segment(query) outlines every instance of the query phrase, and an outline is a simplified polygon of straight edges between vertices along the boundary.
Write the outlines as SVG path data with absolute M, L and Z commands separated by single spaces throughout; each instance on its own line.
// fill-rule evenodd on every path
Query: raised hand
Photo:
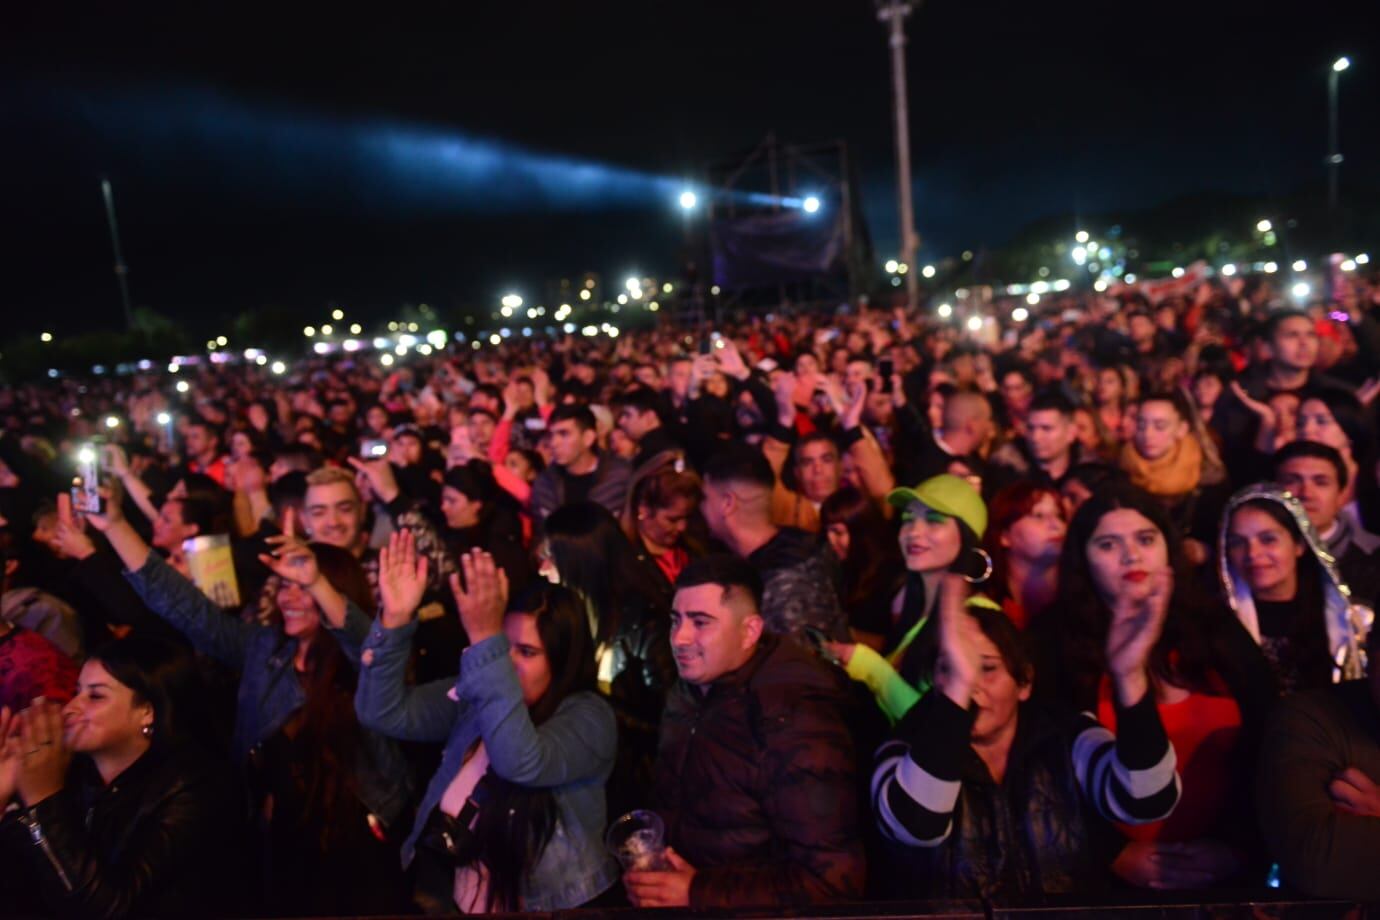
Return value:
M 19 715 L 20 762 L 16 777 L 16 788 L 25 805 L 32 806 L 63 789 L 71 754 L 64 741 L 62 707 L 56 703 L 39 698 Z
M 795 374 L 789 371 L 781 371 L 774 379 L 772 383 L 773 394 L 776 402 L 778 422 L 784 427 L 789 427 L 794 424 L 796 411 L 794 402 L 795 394 L 799 381 Z
M 727 376 L 740 380 L 746 379 L 750 374 L 750 370 L 736 346 L 730 339 L 721 337 L 716 342 L 713 351 L 719 369 Z
M 971 701 L 973 688 L 977 682 L 981 665 L 976 636 L 979 630 L 976 622 L 967 610 L 968 584 L 961 575 L 949 574 L 942 580 L 938 602 L 940 653 L 940 662 L 936 669 L 935 682 L 938 689 L 965 710 Z
M 1356 396 L 1363 406 L 1370 406 L 1380 394 L 1380 377 L 1374 377 L 1365 381 L 1356 391 Z
M 1111 605 L 1112 616 L 1106 643 L 1107 664 L 1120 702 L 1123 706 L 1131 706 L 1139 702 L 1150 687 L 1147 665 L 1150 653 L 1162 633 L 1174 584 L 1174 576 L 1170 569 L 1152 572 L 1143 585 L 1123 584 L 1120 594 L 1113 599 Z
M 1231 391 L 1238 400 L 1249 410 L 1260 418 L 1262 425 L 1272 431 L 1277 427 L 1277 415 L 1275 411 L 1269 404 L 1253 399 L 1237 381 L 1232 381 L 1229 385 Z
M 54 533 L 54 546 L 63 557 L 81 560 L 95 553 L 96 547 L 84 530 L 81 517 L 72 513 L 70 494 L 60 492 L 57 498 L 57 523 Z
M 508 580 L 505 572 L 496 565 L 491 555 L 483 551 L 471 551 L 462 555 L 460 559 L 463 582 L 460 573 L 450 575 L 450 585 L 458 607 L 462 624 L 472 644 L 476 644 L 501 632 L 508 599 Z
M 98 487 L 97 491 L 103 500 L 105 510 L 103 514 L 98 514 L 91 512 L 81 512 L 81 516 L 100 532 L 108 533 L 112 527 L 125 522 L 122 508 L 123 490 L 118 479 L 112 479 L 106 484 Z
M 299 533 L 294 509 L 288 507 L 283 520 L 283 534 L 269 537 L 264 541 L 275 548 L 270 554 L 260 554 L 258 558 L 275 575 L 306 588 L 310 588 L 317 583 L 321 576 L 315 555 Z
M 348 461 L 367 483 L 375 496 L 385 503 L 392 502 L 400 493 L 391 465 L 386 457 L 372 460 L 350 457 Z
M 426 555 L 416 553 L 415 538 L 410 530 L 402 529 L 391 534 L 388 544 L 380 549 L 378 581 L 382 602 L 380 617 L 383 627 L 391 629 L 407 624 L 420 604 L 427 587 L 428 561 Z
M 844 392 L 845 401 L 839 414 L 841 427 L 846 430 L 857 428 L 861 422 L 862 415 L 867 403 L 868 388 L 864 382 L 857 381 L 847 387 Z
M 1329 794 L 1339 810 L 1355 815 L 1371 817 L 1380 817 L 1380 787 L 1363 771 L 1356 767 L 1348 767 L 1336 775 L 1328 787 Z

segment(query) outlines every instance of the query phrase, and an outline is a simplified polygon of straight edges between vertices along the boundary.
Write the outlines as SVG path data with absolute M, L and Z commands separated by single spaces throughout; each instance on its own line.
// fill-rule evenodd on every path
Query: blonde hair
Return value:
M 358 490 L 353 474 L 343 468 L 326 466 L 315 470 L 307 475 L 306 480 L 308 488 L 344 484 L 349 486 L 356 501 L 362 503 L 362 498 Z

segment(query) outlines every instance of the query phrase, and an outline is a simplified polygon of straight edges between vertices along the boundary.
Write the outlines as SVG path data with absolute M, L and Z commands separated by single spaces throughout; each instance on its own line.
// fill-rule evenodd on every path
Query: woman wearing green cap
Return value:
M 891 602 L 891 628 L 881 654 L 864 645 L 849 643 L 827 643 L 827 648 L 852 678 L 869 686 L 888 719 L 899 720 L 928 689 L 928 682 L 921 679 L 922 650 L 934 646 L 933 630 L 927 627 L 937 606 L 944 575 L 961 575 L 971 584 L 982 584 L 992 573 L 991 557 L 980 547 L 987 524 L 987 510 L 978 492 L 964 479 L 947 473 L 930 478 L 913 488 L 898 488 L 889 493 L 886 500 L 901 512 L 899 543 L 908 573 L 906 583 Z M 987 598 L 972 597 L 968 605 L 996 608 Z

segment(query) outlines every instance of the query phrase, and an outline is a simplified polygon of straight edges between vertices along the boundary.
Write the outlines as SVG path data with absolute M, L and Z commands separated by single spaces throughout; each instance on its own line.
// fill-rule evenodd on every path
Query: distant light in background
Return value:
M 514 309 L 522 306 L 523 302 L 523 298 L 519 295 L 515 293 L 510 293 L 502 297 L 500 302 L 503 307 L 510 309 Z
M 1032 292 L 1026 295 L 1026 302 L 1031 305 L 1037 305 L 1040 301 L 1040 294 Z
M 1093 287 L 1096 292 L 1106 292 L 1108 285 L 1104 279 L 1099 278 L 1094 283 Z
M 395 360 L 392 354 L 386 353 L 380 356 L 380 364 L 385 367 L 393 365 Z
M 687 190 L 681 193 L 679 197 L 679 203 L 682 209 L 687 211 L 692 210 L 696 207 L 698 200 L 697 196 L 693 191 Z
M 1260 219 L 1256 225 L 1256 230 L 1261 233 L 1267 233 L 1271 231 L 1273 227 L 1272 222 L 1267 219 Z
M 1071 282 L 1066 279 L 1057 279 L 1052 286 L 1053 290 L 1057 292 L 1062 292 L 1068 290 L 1071 286 Z
M 579 293 L 579 298 L 583 301 L 589 301 L 591 298 L 591 292 L 587 289 L 582 289 Z
M 907 273 L 909 269 L 908 264 L 904 262 L 900 262 L 897 264 L 896 273 L 903 275 Z
M 120 419 L 113 415 L 111 415 L 106 417 L 104 421 L 105 425 L 108 429 L 114 429 L 119 427 L 120 423 Z
M 495 333 L 489 336 L 489 340 L 490 344 L 496 346 L 501 344 L 502 338 L 499 334 Z
M 820 199 L 815 196 L 807 196 L 804 200 L 802 205 L 804 212 L 813 214 L 819 211 L 821 204 Z
M 1082 245 L 1071 248 L 1071 256 L 1074 262 L 1081 266 L 1087 261 L 1087 250 Z
M 447 334 L 444 330 L 436 329 L 429 332 L 426 337 L 426 341 L 433 347 L 437 349 L 441 349 L 445 347 L 447 340 Z
M 190 388 L 189 383 L 185 380 L 179 380 L 176 385 L 176 390 L 180 393 L 186 393 Z
M 966 324 L 967 328 L 970 332 L 976 332 L 981 331 L 983 324 L 982 318 L 978 316 L 973 316 L 968 319 Z
M 1124 276 L 1124 280 L 1126 284 L 1132 284 L 1136 283 L 1137 279 L 1137 275 L 1133 273 L 1128 273 Z
M 1350 65 L 1349 57 L 1343 56 L 1335 60 L 1332 65 L 1332 71 L 1339 73 L 1348 69 Z
M 1230 277 L 1236 274 L 1236 266 L 1230 262 L 1222 266 L 1221 271 L 1222 275 Z
M 1292 269 L 1296 272 L 1304 272 L 1307 268 L 1306 260 L 1300 259 L 1292 262 Z
M 351 338 L 344 341 L 342 346 L 345 351 L 352 352 L 359 350 L 361 344 L 358 340 Z
M 1023 322 L 1027 320 L 1029 315 L 1028 311 L 1023 307 L 1017 307 L 1012 312 L 1011 317 L 1014 322 Z
M 180 368 L 179 364 L 175 362 L 170 362 L 167 367 L 167 371 L 174 374 L 179 372 Z
M 287 368 L 285 363 L 281 361 L 274 361 L 269 369 L 276 375 L 280 375 L 286 372 Z
M 332 325 L 328 324 L 323 324 L 320 329 L 322 335 L 329 335 L 333 334 L 334 330 Z
M 350 325 L 349 330 L 352 335 L 358 335 L 362 333 L 362 327 L 359 323 L 355 323 Z
M 1263 271 L 1266 273 L 1272 274 L 1278 271 L 1278 266 L 1276 262 L 1272 261 L 1269 261 L 1263 264 Z
M 327 353 L 330 349 L 330 345 L 325 342 L 318 342 L 314 344 L 313 348 L 316 354 L 323 355 Z
M 1176 278 L 1182 278 L 1185 273 L 1185 268 L 1176 266 L 1173 269 L 1171 273 L 1172 277 Z
M 928 264 L 922 268 L 921 273 L 924 278 L 933 278 L 936 274 L 936 269 L 934 265 Z
M 268 360 L 267 356 L 262 354 L 258 354 L 254 359 L 256 364 L 260 366 L 267 364 Z
M 1081 244 L 1086 244 L 1090 237 L 1088 231 L 1080 230 L 1075 235 L 1076 241 Z
M 1370 260 L 1368 254 L 1362 253 L 1356 256 L 1354 260 L 1358 266 L 1368 264 Z
M 52 333 L 48 332 L 43 332 L 40 336 L 41 342 L 47 343 L 52 341 L 53 337 Z
M 889 273 L 895 274 L 897 272 L 899 263 L 895 259 L 886 261 L 884 266 L 885 270 Z
M 337 308 L 332 311 L 331 318 L 336 321 L 340 321 L 344 319 L 344 314 L 342 310 Z
M 674 287 L 672 283 L 667 282 L 662 285 L 662 292 L 665 294 L 669 294 L 674 291 Z
M 718 296 L 721 292 L 720 286 L 716 285 L 712 285 L 710 291 L 712 296 Z
M 1357 264 L 1355 260 L 1351 259 L 1345 259 L 1340 264 L 1340 269 L 1345 272 L 1350 272 L 1355 271 Z
M 431 345 L 427 343 L 424 343 L 417 347 L 418 352 L 424 356 L 427 356 L 431 354 L 433 350 Z
M 1310 285 L 1305 282 L 1297 282 L 1292 286 L 1291 291 L 1294 297 L 1299 300 L 1303 300 L 1307 298 L 1311 291 Z
M 172 416 L 166 412 L 159 412 L 156 417 L 157 424 L 168 426 L 172 420 Z

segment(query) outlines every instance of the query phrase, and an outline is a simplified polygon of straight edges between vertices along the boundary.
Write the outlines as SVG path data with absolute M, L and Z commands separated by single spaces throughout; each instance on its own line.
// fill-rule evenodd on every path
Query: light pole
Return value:
M 126 330 L 132 329 L 132 314 L 127 283 L 127 270 L 123 261 L 114 207 L 112 189 L 109 181 L 102 178 L 101 185 L 115 260 L 114 270 L 118 280 L 121 294 Z
M 1350 62 L 1347 57 L 1343 56 L 1336 59 L 1331 65 L 1328 75 L 1328 156 L 1326 161 L 1328 166 L 1328 212 L 1334 216 L 1338 206 L 1339 188 L 1339 167 L 1344 159 L 1339 150 L 1338 102 L 1339 77 L 1342 72 L 1349 68 Z
M 917 245 L 914 223 L 909 136 L 905 49 L 906 42 L 904 23 L 912 8 L 915 0 L 877 0 L 878 19 L 888 25 L 893 81 L 895 133 L 896 137 L 900 228 L 900 247 L 901 261 L 907 265 L 914 265 Z M 907 273 L 905 281 L 908 303 L 913 308 L 918 301 L 918 276 L 914 273 Z

